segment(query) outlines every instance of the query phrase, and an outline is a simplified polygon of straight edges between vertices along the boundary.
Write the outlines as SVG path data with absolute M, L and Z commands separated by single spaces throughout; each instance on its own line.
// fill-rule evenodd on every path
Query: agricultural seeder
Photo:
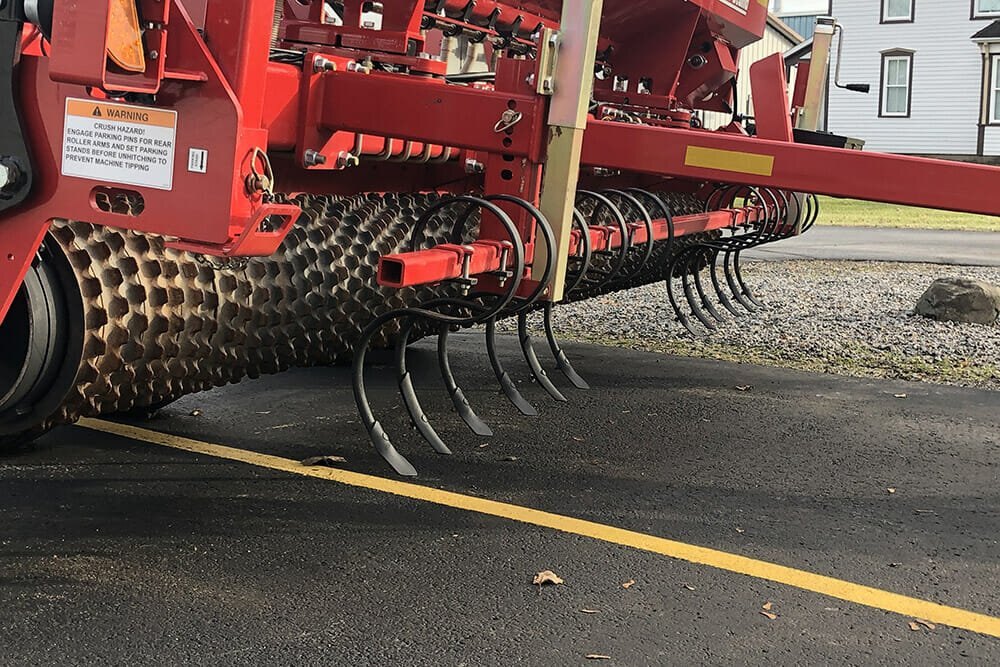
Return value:
M 490 362 L 503 393 L 522 414 L 537 414 L 497 352 L 497 321 L 514 318 L 528 373 L 557 402 L 567 395 L 543 369 L 555 366 L 575 388 L 587 388 L 552 334 L 555 306 L 655 282 L 665 283 L 665 311 L 696 336 L 760 304 L 740 269 L 742 251 L 807 231 L 819 213 L 814 193 L 992 214 L 1000 172 L 994 168 L 863 152 L 848 138 L 815 132 L 834 22 L 819 29 L 811 68 L 800 65 L 792 96 L 781 55 L 754 64 L 749 81 L 737 81 L 739 52 L 764 34 L 765 0 L 156 0 L 0 0 L 0 449 L 10 450 L 56 426 L 87 416 L 153 410 L 186 394 L 289 368 L 354 360 L 354 393 L 370 440 L 399 474 L 416 474 L 374 414 L 365 390 L 366 351 L 395 346 L 399 387 L 415 428 L 440 453 L 450 452 L 421 408 L 406 367 L 406 346 L 418 337 L 437 336 L 441 372 L 458 414 L 476 434 L 490 435 L 456 381 L 448 358 L 449 333 L 482 324 Z M 527 316 L 540 311 L 550 360 L 537 354 Z M 734 114 L 734 100 L 750 90 L 754 99 L 753 119 Z M 728 119 L 715 128 L 705 120 L 710 112 Z

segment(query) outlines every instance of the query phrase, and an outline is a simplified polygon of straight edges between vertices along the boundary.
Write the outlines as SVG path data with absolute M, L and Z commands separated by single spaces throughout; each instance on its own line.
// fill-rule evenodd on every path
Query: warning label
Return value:
M 167 190 L 172 189 L 175 154 L 177 116 L 176 112 L 82 99 L 67 99 L 66 106 L 62 159 L 62 174 L 107 182 Z

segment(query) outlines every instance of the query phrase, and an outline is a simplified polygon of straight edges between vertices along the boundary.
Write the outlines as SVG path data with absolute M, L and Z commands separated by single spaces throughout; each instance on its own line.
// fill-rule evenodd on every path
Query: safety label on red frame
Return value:
M 176 147 L 177 112 L 142 107 L 81 99 L 67 99 L 66 104 L 61 173 L 65 176 L 78 177 L 100 181 L 166 190 L 172 189 Z

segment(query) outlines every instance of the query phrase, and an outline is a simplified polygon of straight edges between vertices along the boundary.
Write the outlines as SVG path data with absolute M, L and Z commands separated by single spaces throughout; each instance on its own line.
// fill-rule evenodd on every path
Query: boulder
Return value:
M 1000 316 L 1000 287 L 986 282 L 952 277 L 935 280 L 928 290 L 921 296 L 915 308 L 915 313 L 935 320 L 982 324 L 994 324 Z

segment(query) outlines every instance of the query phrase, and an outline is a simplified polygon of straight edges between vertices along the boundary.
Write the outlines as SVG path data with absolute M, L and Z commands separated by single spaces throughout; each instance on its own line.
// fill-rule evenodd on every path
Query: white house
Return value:
M 899 153 L 961 157 L 1000 156 L 1000 21 L 1000 0 L 832 0 L 830 11 L 845 28 L 841 75 L 843 82 L 872 84 L 872 94 L 865 95 L 834 87 L 834 74 L 831 70 L 827 126 L 831 132 L 867 140 L 866 149 Z

